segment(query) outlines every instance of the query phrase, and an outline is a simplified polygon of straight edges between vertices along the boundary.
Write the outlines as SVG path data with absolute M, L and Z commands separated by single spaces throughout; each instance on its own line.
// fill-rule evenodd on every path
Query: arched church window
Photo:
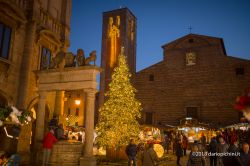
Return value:
M 51 50 L 47 49 L 49 48 L 42 47 L 41 56 L 41 60 L 40 69 L 42 70 L 49 69 L 51 61 L 52 61 L 52 57 Z
M 6 59 L 8 59 L 9 55 L 10 44 L 12 29 L 9 27 L 0 22 L 0 57 Z

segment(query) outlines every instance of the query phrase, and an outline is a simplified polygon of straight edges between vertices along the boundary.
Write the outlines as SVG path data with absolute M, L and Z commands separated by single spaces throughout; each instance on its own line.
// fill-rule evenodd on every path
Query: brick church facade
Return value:
M 214 37 L 193 34 L 189 34 L 162 46 L 163 50 L 163 61 L 155 64 L 136 73 L 134 79 L 135 88 L 138 90 L 137 97 L 142 103 L 143 107 L 143 119 L 145 124 L 160 125 L 178 125 L 180 119 L 187 117 L 192 117 L 197 119 L 201 122 L 208 123 L 213 123 L 214 125 L 221 126 L 239 122 L 240 114 L 232 108 L 237 96 L 241 94 L 245 89 L 250 86 L 250 61 L 234 57 L 228 56 L 224 46 L 223 39 Z

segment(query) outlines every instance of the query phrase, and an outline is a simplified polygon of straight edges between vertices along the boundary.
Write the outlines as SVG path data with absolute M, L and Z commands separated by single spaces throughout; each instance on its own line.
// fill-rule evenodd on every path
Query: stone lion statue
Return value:
M 94 66 L 95 66 L 96 58 L 96 51 L 92 51 L 89 55 L 90 56 L 86 58 L 85 61 L 85 65 L 90 65 L 90 62 L 94 61 L 92 62 L 94 62 Z
M 58 68 L 63 69 L 65 66 L 65 54 L 62 50 L 58 52 L 55 57 L 52 58 L 52 62 L 50 68 L 54 68 L 54 69 Z
M 96 51 L 92 51 L 89 55 L 89 57 L 85 58 L 85 55 L 83 50 L 78 48 L 77 53 L 75 56 L 72 52 L 68 52 L 66 53 L 62 50 L 57 53 L 55 57 L 53 57 L 51 62 L 50 67 L 52 69 L 57 69 L 55 68 L 63 69 L 65 67 L 71 67 L 75 66 L 77 67 L 79 66 L 90 65 L 90 62 L 94 62 L 94 66 L 95 65 L 96 59 Z
M 71 52 L 67 52 L 65 55 L 65 67 L 73 67 L 74 65 L 74 54 Z
M 85 54 L 83 49 L 78 49 L 77 52 L 77 54 L 75 58 L 76 58 L 75 62 L 76 60 L 76 66 L 84 66 L 85 64 Z

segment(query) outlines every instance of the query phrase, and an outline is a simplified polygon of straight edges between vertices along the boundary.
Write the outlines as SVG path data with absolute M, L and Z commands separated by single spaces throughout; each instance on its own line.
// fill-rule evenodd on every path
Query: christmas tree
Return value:
M 107 146 L 111 147 L 113 146 L 118 147 L 124 145 L 128 143 L 130 139 L 138 139 L 138 135 L 140 130 L 138 120 L 141 116 L 141 103 L 135 99 L 135 95 L 136 89 L 131 85 L 130 80 L 131 75 L 128 67 L 126 62 L 126 58 L 124 55 L 124 49 L 123 47 L 121 53 L 118 58 L 118 65 L 114 70 L 112 74 L 112 80 L 109 86 L 109 91 L 106 92 L 105 97 L 106 95 L 106 100 L 104 104 L 99 111 L 99 121 L 97 125 L 97 129 L 99 134 L 98 141 L 101 146 L 107 147 Z

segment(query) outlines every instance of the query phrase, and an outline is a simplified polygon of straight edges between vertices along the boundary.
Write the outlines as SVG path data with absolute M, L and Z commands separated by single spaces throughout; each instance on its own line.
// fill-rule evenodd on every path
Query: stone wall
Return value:
M 61 46 L 66 51 L 69 46 L 70 18 L 71 14 L 71 0 L 58 0 L 54 2 L 45 0 L 44 1 L 22 0 L 8 0 L 10 1 L 0 0 L 0 22 L 12 29 L 8 60 L 0 57 L 0 95 L 4 97 L 10 105 L 14 105 L 22 109 L 31 109 L 36 103 L 38 97 L 37 88 L 37 79 L 33 71 L 40 69 L 41 53 L 42 47 L 46 47 L 51 50 L 52 55 L 56 55 Z M 24 153 L 29 156 L 30 139 L 31 131 L 31 125 L 23 126 L 21 132 L 18 145 L 16 147 L 19 153 Z M 47 105 L 50 111 L 49 114 L 50 118 L 53 114 L 55 99 L 55 94 L 52 92 L 47 95 Z M 22 160 L 29 160 L 27 156 L 22 156 Z

